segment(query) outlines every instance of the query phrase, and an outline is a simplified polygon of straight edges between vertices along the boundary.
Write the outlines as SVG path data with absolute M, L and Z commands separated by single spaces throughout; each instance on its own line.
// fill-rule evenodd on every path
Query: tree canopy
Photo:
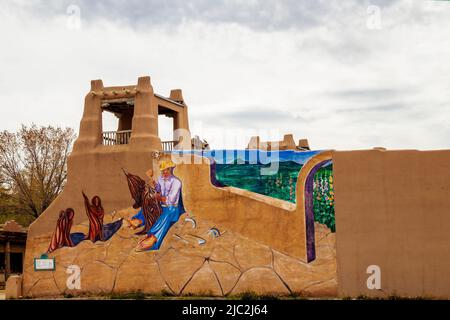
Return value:
M 19 131 L 15 132 L 4 131 L 0 133 L 0 216 L 10 215 L 17 216 L 25 216 L 36 218 L 45 210 L 63 189 L 66 181 L 67 173 L 67 158 L 72 146 L 75 136 L 73 129 L 48 126 L 39 127 L 34 124 L 28 127 L 23 124 Z

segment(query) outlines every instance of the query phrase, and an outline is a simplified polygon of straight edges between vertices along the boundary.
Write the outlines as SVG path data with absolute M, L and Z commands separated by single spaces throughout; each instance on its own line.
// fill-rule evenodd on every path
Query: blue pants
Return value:
M 148 232 L 147 235 L 151 235 L 152 234 L 156 237 L 157 241 L 149 250 L 159 250 L 161 244 L 168 231 L 173 224 L 178 221 L 179 217 L 183 213 L 180 205 L 175 206 L 162 207 L 162 212 L 160 216 L 153 225 Z M 139 219 L 144 222 L 144 217 L 141 209 L 133 218 Z M 141 226 L 145 224 L 142 222 Z

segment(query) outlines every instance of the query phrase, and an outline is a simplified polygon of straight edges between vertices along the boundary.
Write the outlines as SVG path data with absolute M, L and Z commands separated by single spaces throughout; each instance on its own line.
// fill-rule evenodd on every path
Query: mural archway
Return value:
M 297 206 L 302 206 L 304 214 L 305 220 L 306 244 L 307 262 L 310 262 L 316 259 L 315 240 L 315 228 L 314 224 L 315 220 L 314 213 L 314 176 L 320 169 L 327 166 L 332 163 L 332 151 L 324 151 L 314 156 L 306 162 L 300 171 L 297 182 Z

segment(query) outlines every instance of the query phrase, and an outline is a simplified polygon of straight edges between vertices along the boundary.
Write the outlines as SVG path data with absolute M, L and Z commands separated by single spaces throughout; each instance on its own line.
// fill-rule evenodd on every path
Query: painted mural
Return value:
M 317 154 L 317 151 L 301 152 L 289 151 L 268 152 L 261 158 L 261 151 L 247 151 L 240 150 L 233 153 L 228 151 L 213 151 L 202 154 L 213 160 L 215 164 L 215 173 L 217 181 L 224 186 L 232 186 L 294 203 L 296 203 L 296 185 L 299 172 L 305 163 L 313 156 Z M 335 221 L 334 202 L 333 169 L 331 162 L 318 169 L 314 175 L 313 190 L 313 201 L 314 221 L 325 225 L 334 233 L 336 229 Z M 272 174 L 266 175 L 261 175 L 261 169 L 274 166 L 274 162 L 264 163 L 260 158 L 267 159 L 273 158 L 276 159 L 275 167 L 279 169 Z M 239 158 L 239 154 L 245 156 Z
M 161 176 L 154 182 L 152 168 L 145 173 L 151 182 L 147 183 L 138 176 L 130 173 L 123 169 L 128 185 L 131 196 L 134 201 L 133 208 L 140 209 L 138 213 L 127 219 L 129 228 L 137 230 L 136 235 L 142 236 L 135 248 L 137 252 L 148 251 L 159 249 L 169 229 L 185 211 L 183 204 L 181 191 L 182 182 L 172 173 L 176 165 L 170 160 L 165 160 L 160 163 Z M 48 254 L 62 247 L 73 247 L 85 240 L 89 240 L 94 243 L 98 241 L 107 241 L 121 228 L 123 218 L 104 226 L 103 221 L 105 214 L 100 197 L 95 195 L 90 202 L 84 191 L 82 193 L 86 212 L 89 222 L 89 230 L 87 235 L 79 232 L 70 233 L 75 213 L 71 207 L 61 211 L 56 226 L 51 242 L 47 251 Z M 214 229 L 214 235 L 218 234 L 218 230 Z M 188 218 L 189 219 L 195 224 L 195 220 Z
M 89 240 L 94 243 L 98 241 L 107 241 L 121 228 L 123 219 L 127 222 L 130 229 L 137 230 L 134 235 L 141 236 L 135 249 L 138 252 L 158 250 L 171 226 L 178 221 L 180 216 L 186 212 L 183 204 L 182 193 L 182 181 L 174 175 L 175 163 L 170 160 L 162 160 L 159 166 L 161 174 L 155 181 L 153 177 L 153 170 L 149 169 L 146 173 L 149 182 L 134 174 L 122 169 L 126 178 L 131 197 L 134 201 L 133 208 L 139 209 L 138 213 L 126 218 L 104 225 L 103 221 L 105 214 L 100 197 L 96 195 L 89 201 L 88 196 L 82 192 L 85 209 L 89 224 L 89 230 L 87 234 L 78 232 L 70 233 L 75 213 L 73 208 L 61 210 L 51 242 L 47 251 L 48 254 L 62 247 L 73 247 L 85 240 Z M 232 186 L 287 201 L 295 203 L 296 185 L 298 175 L 305 162 L 317 153 L 316 151 L 306 152 L 278 151 L 276 169 L 272 174 L 261 175 L 261 169 L 273 166 L 273 161 L 266 163 L 260 160 L 260 150 L 256 154 L 256 163 L 250 163 L 249 158 L 253 156 L 251 151 L 244 152 L 244 157 L 239 157 L 237 152 L 221 152 L 213 150 L 205 152 L 201 155 L 209 157 L 212 162 L 213 181 L 222 186 Z M 332 162 L 317 169 L 313 177 L 313 192 L 312 196 L 314 221 L 327 226 L 334 233 L 336 229 L 334 210 L 334 196 Z M 209 231 L 215 237 L 221 236 L 220 231 L 213 226 Z M 206 239 L 191 234 L 199 244 L 204 244 Z M 188 217 L 184 220 L 192 223 L 194 228 L 196 223 L 193 218 Z M 182 237 L 175 235 L 179 240 L 186 241 Z
M 156 182 L 153 179 L 153 170 L 147 171 L 147 175 L 150 179 L 150 183 L 146 184 L 144 180 L 135 175 L 125 172 L 128 182 L 131 195 L 135 201 L 133 208 L 141 208 L 138 213 L 128 220 L 131 228 L 135 229 L 143 227 L 137 234 L 145 236 L 137 244 L 136 251 L 158 250 L 160 247 L 169 229 L 179 218 L 185 211 L 183 204 L 181 191 L 182 183 L 173 173 L 175 165 L 171 160 L 161 161 L 160 167 L 161 175 Z
M 151 291 L 166 290 L 176 295 L 194 292 L 207 288 L 213 295 L 226 296 L 248 291 L 286 293 L 300 292 L 319 294 L 334 294 L 336 287 L 334 236 L 333 169 L 330 161 L 316 165 L 308 176 L 305 197 L 311 204 L 307 210 L 306 238 L 308 238 L 307 258 L 297 258 L 288 256 L 260 242 L 247 238 L 225 226 L 206 219 L 184 207 L 182 194 L 183 182 L 177 175 L 175 163 L 167 155 L 162 158 L 157 157 L 160 175 L 155 178 L 153 169 L 148 170 L 143 177 L 122 168 L 122 181 L 129 189 L 130 208 L 115 208 L 112 212 L 106 212 L 101 197 L 97 194 L 91 198 L 82 191 L 77 208 L 82 204 L 86 215 L 85 221 L 74 225 L 75 210 L 71 207 L 61 210 L 46 253 L 64 263 L 60 267 L 67 268 L 73 265 L 79 266 L 82 286 L 104 292 L 124 292 L 135 290 Z M 255 154 L 246 151 L 242 157 L 236 153 L 223 156 L 215 150 L 208 154 L 211 164 L 210 181 L 215 187 L 232 186 L 290 202 L 296 203 L 296 186 L 300 171 L 317 152 L 281 152 L 277 155 L 276 170 L 269 174 L 261 174 L 261 169 L 268 169 L 275 162 L 260 151 L 256 153 L 256 162 L 251 159 Z M 40 285 L 54 287 L 53 283 L 48 284 L 46 278 L 39 280 L 41 272 L 26 280 L 29 294 L 41 293 Z M 83 292 L 64 287 L 65 271 L 57 269 L 54 273 L 55 288 L 47 292 Z M 38 256 L 43 251 L 38 243 L 36 249 Z M 266 279 L 264 283 L 259 282 L 260 277 Z M 88 279 L 100 275 L 95 281 Z M 74 249 L 62 251 L 65 247 Z M 138 266 L 144 266 L 136 272 Z
M 313 200 L 314 220 L 327 226 L 332 232 L 336 231 L 335 217 L 334 202 L 334 191 L 333 168 L 331 163 L 319 169 L 314 176 L 313 189 Z
M 75 211 L 71 207 L 60 211 L 59 217 L 57 221 L 55 230 L 48 248 L 47 253 L 50 253 L 62 247 L 74 247 L 84 240 L 89 240 L 94 243 L 98 241 L 107 241 L 122 227 L 123 218 L 105 225 L 103 224 L 104 210 L 99 196 L 94 196 L 90 202 L 88 198 L 84 192 L 82 192 L 87 216 L 89 221 L 89 229 L 88 234 L 77 232 L 71 233 Z

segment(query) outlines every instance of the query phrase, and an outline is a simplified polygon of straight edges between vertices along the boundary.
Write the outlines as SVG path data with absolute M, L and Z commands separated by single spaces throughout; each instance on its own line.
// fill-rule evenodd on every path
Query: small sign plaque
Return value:
M 53 258 L 48 258 L 47 255 L 43 254 L 40 258 L 35 258 L 34 261 L 34 267 L 35 271 L 54 271 L 55 269 L 55 259 Z

